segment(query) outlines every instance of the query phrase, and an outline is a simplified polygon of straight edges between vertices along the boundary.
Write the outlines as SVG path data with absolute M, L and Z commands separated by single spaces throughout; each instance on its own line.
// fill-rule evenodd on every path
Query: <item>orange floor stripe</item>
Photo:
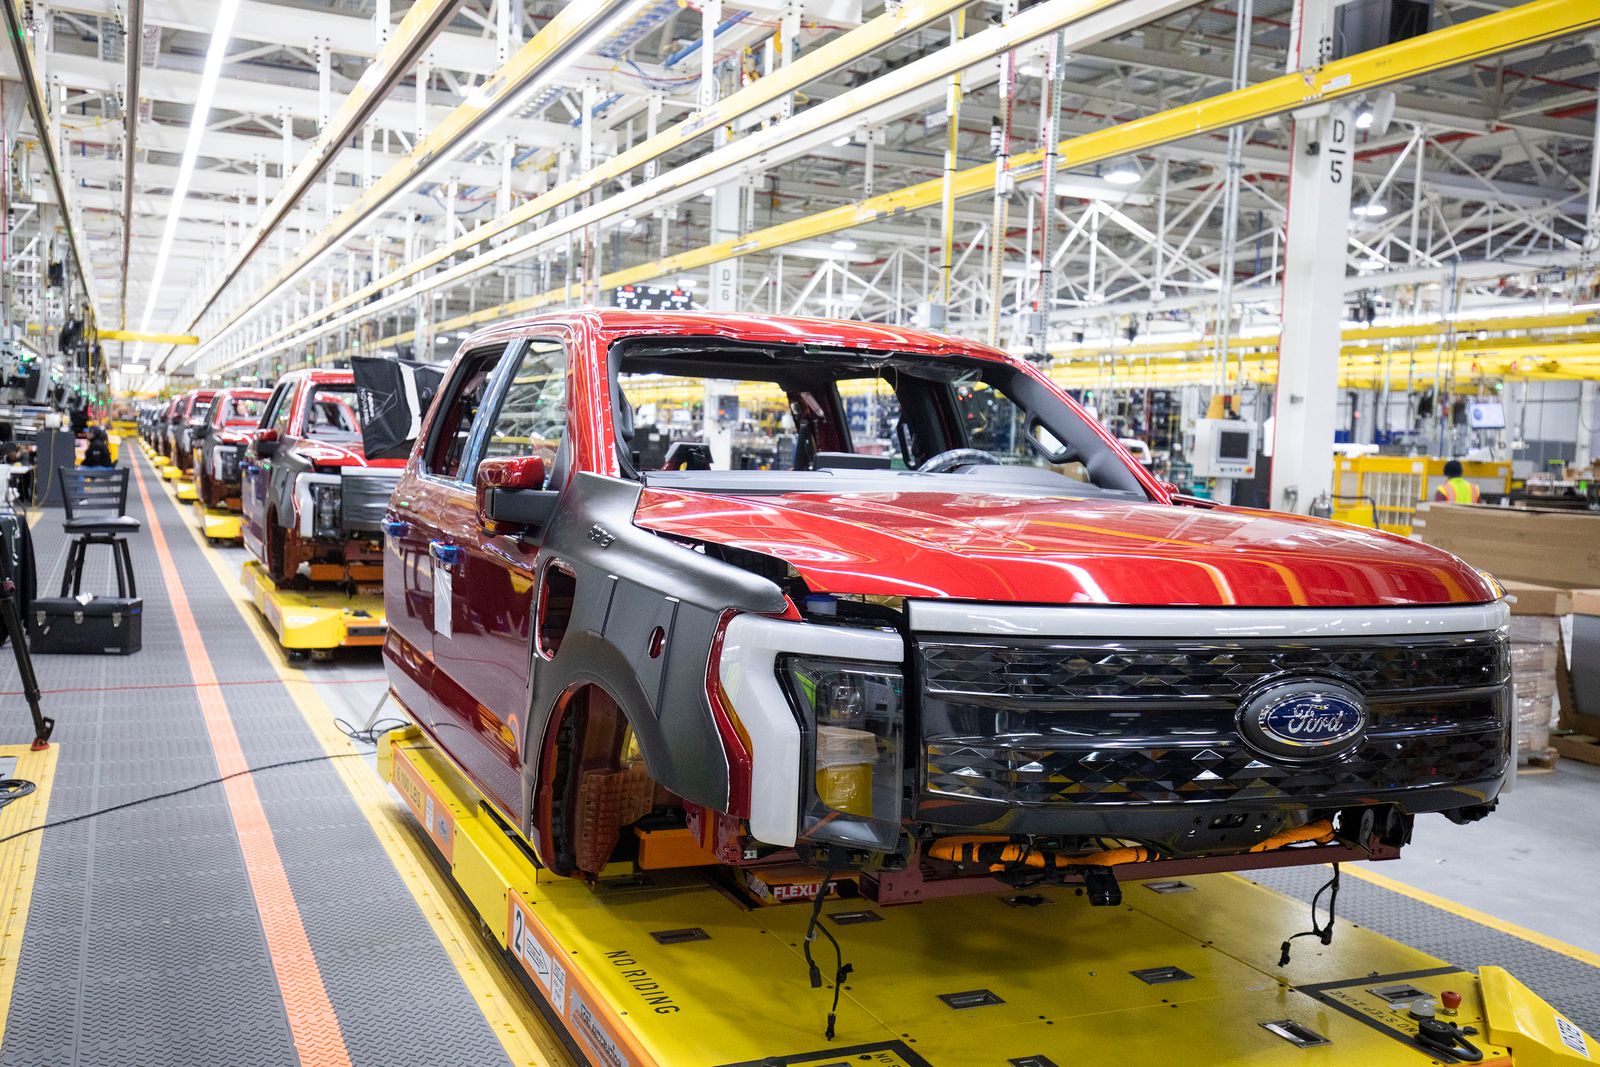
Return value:
M 292 1035 L 302 1067 L 350 1067 L 351 1061 L 342 1031 L 312 951 L 268 820 L 251 776 L 245 775 L 223 783 Z M 242 749 L 151 498 L 137 463 L 131 464 L 179 631 L 220 776 L 248 770 Z

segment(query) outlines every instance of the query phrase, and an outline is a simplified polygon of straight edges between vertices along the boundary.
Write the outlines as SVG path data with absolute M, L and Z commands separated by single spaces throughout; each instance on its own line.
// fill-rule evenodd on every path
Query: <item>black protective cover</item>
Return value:
M 420 429 L 422 415 L 428 410 L 441 384 L 446 367 L 442 364 L 431 364 L 389 356 L 379 357 L 351 357 L 356 393 L 357 412 L 361 423 L 364 453 L 368 459 L 403 459 L 408 457 Z
M 30 649 L 35 654 L 129 654 L 140 650 L 142 642 L 142 598 L 95 597 L 85 602 L 73 597 L 35 598 L 27 615 Z

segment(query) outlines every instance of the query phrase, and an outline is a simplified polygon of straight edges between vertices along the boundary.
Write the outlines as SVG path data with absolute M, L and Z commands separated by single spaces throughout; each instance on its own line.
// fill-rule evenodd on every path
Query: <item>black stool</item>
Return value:
M 130 552 L 126 535 L 139 532 L 141 525 L 137 519 L 124 514 L 129 490 L 129 469 L 89 469 L 61 467 L 58 472 L 65 511 L 64 532 L 75 535 L 71 544 L 61 587 L 61 597 L 77 596 L 80 591 L 86 548 L 95 544 L 112 545 L 119 598 L 137 597 Z

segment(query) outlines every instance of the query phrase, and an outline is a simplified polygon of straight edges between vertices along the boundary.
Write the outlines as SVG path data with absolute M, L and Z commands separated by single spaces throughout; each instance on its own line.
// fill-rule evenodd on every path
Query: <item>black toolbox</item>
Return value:
M 31 651 L 37 654 L 128 654 L 139 651 L 142 643 L 142 598 L 98 597 L 51 597 L 34 599 L 27 616 Z

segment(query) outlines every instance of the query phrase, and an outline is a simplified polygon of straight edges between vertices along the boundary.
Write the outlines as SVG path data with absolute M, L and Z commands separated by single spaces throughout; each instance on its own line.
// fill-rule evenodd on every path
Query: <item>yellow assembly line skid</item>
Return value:
M 242 540 L 242 516 L 239 512 L 216 508 L 208 507 L 196 497 L 194 501 L 202 533 L 209 543 L 236 542 Z
M 241 582 L 275 633 L 279 644 L 293 657 L 305 655 L 324 656 L 339 648 L 380 647 L 388 634 L 381 592 L 358 591 L 350 592 L 336 587 L 280 588 L 259 562 L 252 560 L 242 565 Z
M 472 786 L 414 726 L 381 739 L 379 771 L 394 784 L 462 893 L 581 1060 L 606 1067 L 717 1065 L 932 1067 L 1064 1067 L 1083 1063 L 1170 1064 L 1422 1065 L 1461 1062 L 1538 1067 L 1595 1063 L 1600 1045 L 1501 968 L 1465 971 L 1371 931 L 1342 922 L 1331 946 L 1300 940 L 1288 967 L 1277 966 L 1281 939 L 1307 926 L 1307 905 L 1234 874 L 1126 886 L 1121 907 L 1094 907 L 1073 887 L 1046 886 L 883 907 L 861 897 L 828 900 L 821 923 L 843 943 L 843 960 L 853 966 L 841 993 L 834 1040 L 824 1038 L 836 958 L 821 937 L 812 944 L 825 984 L 813 989 L 802 953 L 811 905 L 748 906 L 701 871 L 622 871 L 591 886 L 546 873 L 489 809 Z M 1453 1059 L 1419 1047 L 1409 1007 L 1420 993 L 1439 999 L 1447 990 L 1462 996 L 1452 1023 L 1473 1029 L 1482 1060 Z

